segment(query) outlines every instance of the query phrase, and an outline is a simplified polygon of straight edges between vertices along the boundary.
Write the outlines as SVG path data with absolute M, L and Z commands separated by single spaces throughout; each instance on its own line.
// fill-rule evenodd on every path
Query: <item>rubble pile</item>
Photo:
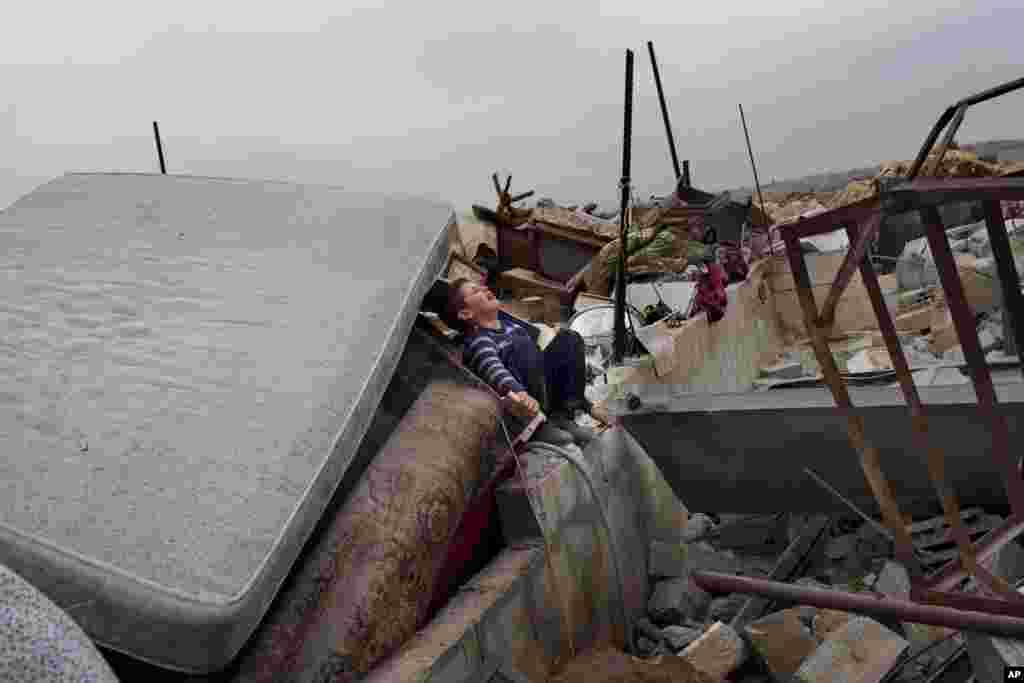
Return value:
M 920 683 L 955 664 L 966 668 L 965 634 L 950 629 L 880 620 L 836 610 L 762 603 L 760 610 L 750 596 L 740 594 L 710 595 L 690 579 L 698 569 L 769 579 L 777 556 L 734 551 L 723 548 L 745 533 L 748 547 L 771 547 L 769 536 L 782 526 L 787 541 L 795 540 L 811 526 L 806 518 L 777 516 L 770 523 L 764 518 L 694 514 L 681 537 L 686 549 L 682 561 L 671 562 L 672 553 L 652 545 L 650 567 L 652 589 L 646 616 L 636 622 L 638 656 L 656 659 L 675 655 L 714 680 L 727 679 L 739 683 L 793 680 L 829 682 L 839 680 L 878 682 Z M 791 580 L 800 585 L 908 599 L 911 584 L 904 568 L 893 560 L 893 543 L 874 526 L 855 519 L 836 518 L 802 558 L 801 576 Z M 942 517 L 915 522 L 909 526 L 915 547 L 931 569 L 952 558 L 956 552 Z M 1004 520 L 974 508 L 963 512 L 964 523 L 975 540 Z M 760 532 L 761 544 L 752 539 Z

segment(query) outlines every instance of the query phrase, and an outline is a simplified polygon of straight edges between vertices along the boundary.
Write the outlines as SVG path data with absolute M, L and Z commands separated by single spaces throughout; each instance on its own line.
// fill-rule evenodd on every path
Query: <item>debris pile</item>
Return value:
M 928 680 L 966 680 L 969 665 L 964 634 L 950 629 L 875 619 L 838 610 L 779 604 L 742 594 L 710 595 L 690 580 L 694 571 L 711 571 L 793 582 L 800 585 L 907 599 L 911 585 L 905 569 L 893 559 L 893 546 L 880 524 L 869 524 L 858 519 L 776 515 L 760 517 L 693 514 L 681 538 L 683 553 L 652 545 L 650 564 L 652 590 L 647 615 L 636 622 L 638 656 L 654 660 L 675 655 L 714 680 L 728 679 L 740 683 L 759 683 L 768 680 L 899 682 L 918 683 Z M 935 569 L 957 555 L 949 530 L 942 517 L 913 522 L 909 527 L 916 550 L 927 569 Z M 976 540 L 1002 523 L 1004 518 L 977 509 L 963 510 L 962 517 L 972 539 Z M 783 555 L 764 553 L 767 548 L 779 548 L 779 535 L 789 548 Z M 928 678 L 949 671 L 952 678 Z M 749 548 L 739 553 L 725 546 Z

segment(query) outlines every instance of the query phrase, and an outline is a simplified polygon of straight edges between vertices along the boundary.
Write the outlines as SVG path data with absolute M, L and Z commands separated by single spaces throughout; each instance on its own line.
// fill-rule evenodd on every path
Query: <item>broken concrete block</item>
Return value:
M 677 625 L 670 625 L 662 629 L 662 634 L 670 647 L 675 652 L 684 649 L 691 643 L 697 640 L 703 633 L 703 629 L 688 627 Z
M 878 578 L 874 586 L 875 591 L 901 599 L 906 599 L 910 594 L 911 584 L 908 572 L 901 564 L 893 561 L 886 561 L 878 574 Z
M 985 230 L 979 230 L 970 235 L 968 239 L 968 250 L 977 258 L 987 258 L 993 253 L 990 245 L 989 236 Z
M 690 662 L 695 668 L 716 680 L 723 678 L 737 669 L 745 660 L 748 655 L 746 644 L 736 631 L 723 622 L 716 622 L 698 639 L 686 647 L 679 656 Z
M 857 539 L 855 535 L 851 534 L 847 534 L 842 536 L 830 539 L 825 548 L 825 554 L 828 559 L 835 561 L 843 560 L 855 554 L 857 545 Z
M 1000 340 L 998 340 L 993 331 L 986 326 L 978 331 L 978 338 L 983 352 L 987 352 L 994 349 L 1000 345 Z
M 813 633 L 818 640 L 824 641 L 832 631 L 843 625 L 856 615 L 839 610 L 829 609 L 819 609 L 814 617 L 813 624 Z
M 809 628 L 805 625 L 797 608 L 791 608 L 770 614 L 752 623 L 746 628 L 746 632 L 754 649 L 761 657 L 776 680 L 786 680 L 796 672 L 805 658 L 811 654 L 818 646 L 818 642 Z
M 907 641 L 894 632 L 872 619 L 857 616 L 829 633 L 827 638 L 801 665 L 795 674 L 796 678 L 804 683 L 831 683 L 835 681 L 859 681 L 863 683 L 877 683 L 891 669 L 908 645 Z
M 692 514 L 683 531 L 681 540 L 688 543 L 704 537 L 714 528 L 715 523 L 708 515 L 701 513 Z
M 860 527 L 856 533 L 857 540 L 856 551 L 859 556 L 869 559 L 890 556 L 892 552 L 893 545 L 891 540 L 872 525 L 865 524 Z
M 710 622 L 720 621 L 725 622 L 730 622 L 735 618 L 746 602 L 748 596 L 738 593 L 734 593 L 727 596 L 713 599 L 709 605 L 707 617 Z
M 705 591 L 691 582 L 689 578 L 672 578 L 658 582 L 648 603 L 648 615 L 656 622 L 662 624 L 680 624 L 689 619 L 700 619 L 707 610 L 711 602 L 711 596 Z

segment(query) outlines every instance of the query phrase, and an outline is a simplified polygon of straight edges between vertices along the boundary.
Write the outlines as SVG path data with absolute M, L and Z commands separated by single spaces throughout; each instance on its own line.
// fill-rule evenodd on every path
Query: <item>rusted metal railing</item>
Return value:
M 1024 179 L 914 179 L 943 128 L 953 121 L 936 157 L 939 164 L 969 106 L 1024 87 L 1024 78 L 960 101 L 945 112 L 929 135 L 910 173 L 911 180 L 883 191 L 881 195 L 780 228 L 808 333 L 824 377 L 840 412 L 846 416 L 850 441 L 859 455 L 863 471 L 895 543 L 895 554 L 911 578 L 910 600 L 898 600 L 877 595 L 863 596 L 706 572 L 695 573 L 694 580 L 708 590 L 755 593 L 769 597 L 909 621 L 1024 638 L 1024 597 L 984 566 L 1002 546 L 1024 533 L 1024 481 L 1011 453 L 1009 426 L 999 407 L 996 393 L 938 207 L 951 202 L 981 201 L 1006 308 L 1018 348 L 1024 348 L 1024 297 L 1003 219 L 1000 201 L 1024 200 Z M 989 424 L 996 466 L 1001 470 L 1012 516 L 976 545 L 964 525 L 955 492 L 946 478 L 944 453 L 929 435 L 928 411 L 921 401 L 876 274 L 869 260 L 867 247 L 880 230 L 884 216 L 912 211 L 919 213 L 954 326 L 968 366 L 982 416 Z M 916 447 L 926 454 L 928 471 L 958 551 L 958 557 L 932 576 L 926 576 L 915 555 L 907 524 L 883 472 L 878 453 L 868 437 L 862 417 L 854 405 L 829 348 L 827 334 L 832 325 L 839 298 L 857 270 L 861 275 L 909 410 Z M 817 307 L 799 239 L 831 232 L 845 227 L 851 245 L 820 312 Z M 971 594 L 954 590 L 968 577 L 974 578 L 980 592 Z
M 985 207 L 986 223 L 1003 289 L 1004 305 L 1008 307 L 1019 346 L 1024 340 L 1020 326 L 1024 316 L 1024 299 L 998 202 L 1024 199 L 1024 179 L 988 179 L 946 180 L 924 179 L 903 184 L 876 198 L 803 220 L 781 230 L 808 332 L 824 377 L 841 412 L 847 417 L 849 438 L 860 457 L 862 469 L 882 512 L 883 519 L 894 539 L 896 557 L 907 570 L 912 584 L 910 602 L 875 596 L 866 597 L 704 572 L 695 574 L 696 583 L 710 590 L 749 592 L 798 602 L 881 616 L 895 616 L 907 621 L 1024 637 L 1024 597 L 983 566 L 1000 548 L 1024 532 L 1024 484 L 1010 450 L 1010 436 L 1006 419 L 1001 410 L 953 255 L 937 207 L 944 203 L 980 199 Z M 957 498 L 945 475 L 945 456 L 929 435 L 928 414 L 915 385 L 890 312 L 884 300 L 876 274 L 865 252 L 857 250 L 866 235 L 878 230 L 883 213 L 897 213 L 912 210 L 919 211 L 956 332 L 962 346 L 978 400 L 978 408 L 990 426 L 996 463 L 1001 471 L 1012 514 L 1003 525 L 975 545 L 963 523 Z M 844 224 L 850 236 L 851 252 L 859 253 L 857 266 L 869 296 L 910 413 L 916 446 L 927 455 L 928 470 L 960 556 L 933 576 L 925 576 L 916 557 L 906 522 L 883 472 L 878 453 L 866 433 L 863 420 L 852 401 L 829 348 L 827 334 L 831 321 L 818 311 L 799 239 L 829 232 Z M 973 577 L 980 588 L 978 595 L 955 591 L 966 577 Z

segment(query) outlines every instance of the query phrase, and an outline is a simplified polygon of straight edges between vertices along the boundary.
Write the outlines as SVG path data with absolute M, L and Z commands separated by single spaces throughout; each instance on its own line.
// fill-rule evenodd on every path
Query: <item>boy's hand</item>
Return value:
M 530 418 L 534 417 L 539 411 L 539 405 L 537 401 L 531 397 L 525 392 L 509 392 L 506 396 L 512 410 L 522 416 Z

